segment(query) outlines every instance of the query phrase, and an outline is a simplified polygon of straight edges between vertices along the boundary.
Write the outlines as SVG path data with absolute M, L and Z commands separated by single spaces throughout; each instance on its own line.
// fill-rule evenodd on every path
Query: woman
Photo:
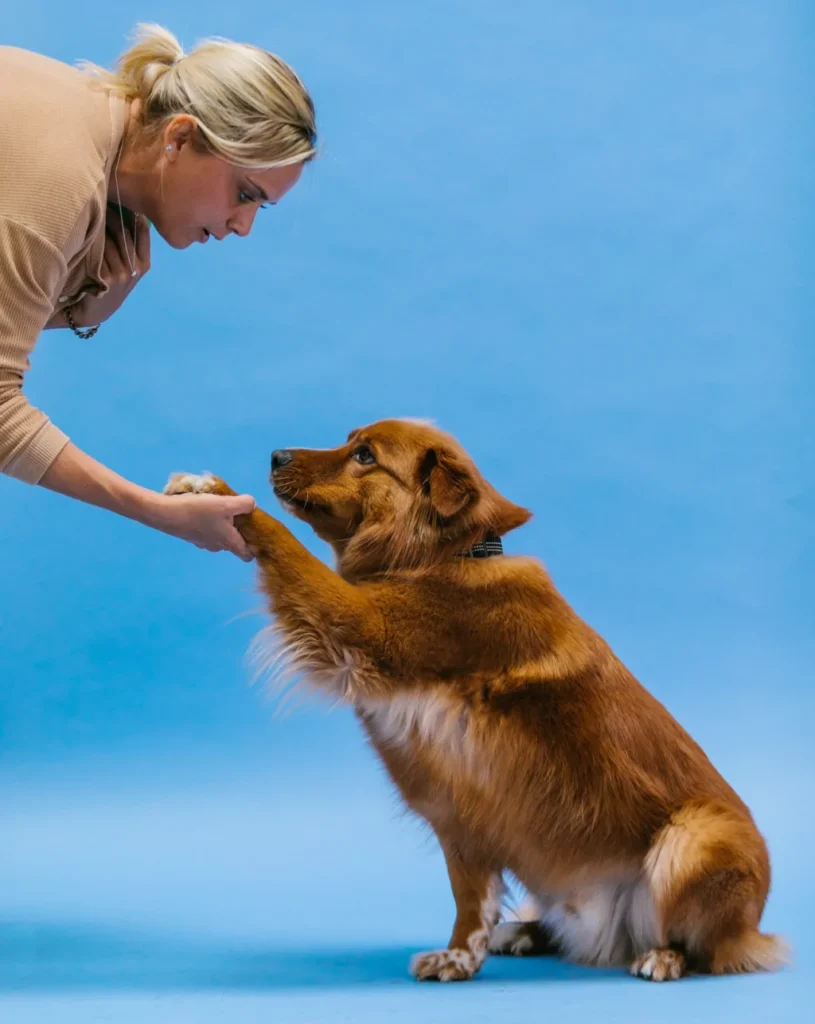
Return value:
M 314 104 L 294 71 L 276 56 L 250 45 L 210 40 L 186 55 L 173 35 L 157 25 L 141 26 L 136 44 L 121 57 L 113 73 L 89 65 L 80 70 L 27 51 L 0 46 L 0 472 L 121 514 L 212 551 L 229 550 L 248 560 L 251 555 L 233 525 L 233 517 L 254 507 L 252 497 L 168 498 L 127 481 L 80 450 L 22 394 L 29 356 L 42 329 L 64 328 L 83 338 L 90 337 L 122 304 L 150 266 L 150 224 L 174 249 L 250 231 L 259 208 L 279 201 L 295 184 L 316 150 Z

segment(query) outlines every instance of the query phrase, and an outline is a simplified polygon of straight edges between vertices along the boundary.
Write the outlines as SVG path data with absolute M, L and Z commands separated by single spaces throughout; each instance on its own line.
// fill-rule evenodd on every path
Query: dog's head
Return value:
M 273 452 L 271 480 L 276 494 L 286 509 L 309 524 L 319 536 L 334 547 L 342 574 L 357 577 L 389 570 L 432 565 L 465 550 L 491 533 L 500 536 L 528 521 L 531 513 L 505 499 L 483 478 L 465 451 L 452 437 L 426 423 L 404 420 L 385 420 L 351 432 L 345 444 L 333 449 L 286 449 Z

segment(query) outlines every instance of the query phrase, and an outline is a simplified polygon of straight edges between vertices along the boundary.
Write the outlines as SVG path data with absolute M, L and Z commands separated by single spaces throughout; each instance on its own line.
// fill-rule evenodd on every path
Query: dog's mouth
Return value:
M 309 510 L 314 511 L 327 511 L 326 507 L 315 501 L 310 498 L 307 490 L 297 490 L 293 491 L 286 487 L 282 486 L 273 486 L 273 492 L 283 506 L 293 511 L 298 511 L 305 512 Z
M 273 491 L 278 500 L 283 504 L 291 507 L 304 509 L 308 503 L 306 497 L 301 497 L 299 492 L 292 491 L 288 488 L 277 485 L 273 487 Z

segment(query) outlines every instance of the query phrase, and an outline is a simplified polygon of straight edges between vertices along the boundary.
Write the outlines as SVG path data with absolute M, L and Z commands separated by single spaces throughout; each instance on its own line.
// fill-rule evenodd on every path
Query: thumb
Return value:
M 228 514 L 232 516 L 250 513 L 255 507 L 255 499 L 250 495 L 246 494 L 228 498 L 226 507 Z

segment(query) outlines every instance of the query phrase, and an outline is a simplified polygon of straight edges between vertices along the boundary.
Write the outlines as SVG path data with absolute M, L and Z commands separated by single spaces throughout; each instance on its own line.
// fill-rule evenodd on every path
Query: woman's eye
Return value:
M 252 203 L 258 203 L 260 209 L 267 209 L 268 204 L 259 202 L 259 198 L 243 190 L 239 191 L 239 200 L 241 204 Z
M 355 449 L 351 457 L 356 461 L 364 465 L 372 464 L 376 461 L 372 450 L 368 447 L 363 445 Z

